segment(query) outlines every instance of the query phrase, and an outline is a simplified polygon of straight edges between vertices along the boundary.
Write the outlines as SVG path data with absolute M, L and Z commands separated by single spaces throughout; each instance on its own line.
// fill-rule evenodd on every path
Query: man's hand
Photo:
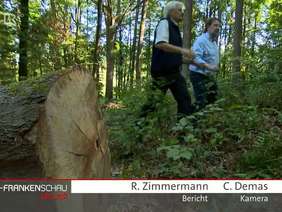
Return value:
M 195 56 L 194 52 L 191 50 L 187 49 L 183 49 L 182 48 L 181 53 L 183 56 L 183 58 L 185 58 L 189 60 L 192 60 Z
M 213 71 L 217 71 L 219 69 L 218 65 L 213 64 L 201 63 L 197 63 L 194 61 L 193 60 L 192 64 L 198 66 L 198 67 L 207 69 Z
M 219 65 L 211 64 L 205 64 L 205 67 L 210 70 L 213 71 L 217 71 L 219 69 L 218 66 Z
M 184 56 L 182 56 L 182 62 L 185 64 L 189 64 L 193 62 L 193 60 L 188 58 Z

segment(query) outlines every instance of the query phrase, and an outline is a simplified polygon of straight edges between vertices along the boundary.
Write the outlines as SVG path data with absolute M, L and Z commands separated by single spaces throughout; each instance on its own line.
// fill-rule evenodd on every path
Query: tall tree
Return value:
M 235 20 L 234 30 L 233 45 L 233 57 L 234 55 L 233 62 L 233 73 L 235 73 L 237 77 L 241 77 L 239 75 L 237 76 L 238 73 L 240 73 L 241 61 L 241 52 L 242 34 L 242 29 L 243 11 L 243 0 L 236 0 Z
M 206 0 L 206 6 L 205 4 L 206 9 L 205 14 L 205 19 L 207 20 L 210 16 L 210 11 L 209 13 L 210 9 L 209 11 L 210 7 L 210 3 L 211 5 L 210 1 L 212 0 Z
M 53 70 L 57 70 L 61 68 L 60 59 L 59 45 L 60 45 L 59 39 L 60 35 L 60 22 L 59 11 L 60 5 L 54 0 L 50 0 L 50 6 L 49 13 L 50 11 L 49 24 L 51 31 L 48 33 L 52 35 L 52 40 L 51 38 L 49 42 L 50 54 L 51 62 L 53 66 Z
M 132 46 L 131 57 L 130 78 L 130 85 L 133 86 L 134 75 L 135 71 L 136 57 L 137 38 L 138 29 L 138 25 L 140 9 L 141 0 L 137 0 L 137 6 L 135 12 L 134 29 L 133 41 Z
M 116 79 L 117 91 L 117 95 L 118 97 L 121 92 L 123 87 L 123 80 L 124 70 L 127 70 L 126 65 L 122 63 L 127 60 L 123 58 L 126 53 L 123 51 L 126 51 L 126 47 L 127 46 L 123 45 L 123 27 L 119 27 L 117 35 L 118 43 L 119 45 L 118 58 L 116 62 Z M 121 8 L 121 0 L 118 0 L 117 3 L 117 14 L 120 14 Z
M 136 80 L 139 85 L 141 78 L 141 69 L 140 64 L 142 64 L 141 55 L 142 50 L 144 41 L 145 29 L 145 21 L 147 14 L 148 0 L 144 0 L 143 2 L 141 16 L 139 32 L 138 42 L 136 58 Z
M 97 21 L 95 37 L 94 47 L 93 58 L 93 75 L 96 79 L 98 83 L 100 77 L 99 74 L 99 60 L 100 56 L 99 55 L 101 31 L 102 27 L 102 0 L 98 0 L 97 3 Z
M 258 15 L 256 11 L 254 19 L 253 33 L 251 37 L 251 55 L 253 58 L 255 51 L 256 39 L 257 25 L 257 21 L 258 17 L 257 17 Z
M 66 40 L 68 37 L 70 33 L 69 34 L 70 21 L 71 23 L 68 11 L 69 7 L 66 3 L 64 6 L 63 18 L 62 22 L 63 20 L 63 31 L 64 39 Z M 66 68 L 69 64 L 69 57 L 68 59 L 69 53 L 69 49 L 67 45 L 64 45 L 63 48 L 64 57 L 63 55 L 64 60 L 64 64 Z
M 78 43 L 80 30 L 81 20 L 81 0 L 77 0 L 77 4 L 75 10 L 75 20 L 74 20 L 76 28 L 75 35 L 75 50 L 74 54 L 75 58 L 75 63 L 79 63 L 78 58 Z
M 193 27 L 192 20 L 193 22 L 192 18 L 193 8 L 192 10 L 193 4 L 193 0 L 188 0 L 186 1 L 185 2 L 185 7 L 186 9 L 184 15 L 183 35 L 183 47 L 187 48 L 191 48 L 192 40 L 192 25 Z M 187 78 L 188 78 L 187 66 L 185 65 L 183 65 L 182 68 L 182 72 L 186 79 Z
M 111 0 L 107 0 L 106 5 L 104 5 L 105 11 L 106 32 L 106 41 L 107 39 L 106 46 L 107 68 L 106 77 L 106 96 L 110 101 L 113 97 L 113 82 L 114 64 L 114 56 L 112 52 L 112 51 L 114 47 L 114 42 L 116 26 L 116 19 L 114 16 L 113 11 L 112 4 Z
M 20 19 L 21 23 L 20 23 L 19 42 L 19 80 L 24 80 L 27 78 L 28 74 L 27 66 L 28 62 L 27 54 L 28 42 L 27 44 L 28 39 L 29 19 L 29 0 L 20 0 L 20 12 L 21 16 Z
M 218 18 L 220 21 L 222 26 L 222 15 L 223 9 L 225 6 L 225 2 L 219 1 L 217 1 L 217 12 Z M 219 57 L 221 57 L 221 48 L 222 44 L 223 30 L 221 26 L 220 31 L 218 44 L 219 48 Z M 219 61 L 221 61 L 220 58 Z
M 185 5 L 186 9 L 184 15 L 184 30 L 183 43 L 185 48 L 191 48 L 192 36 L 192 28 L 193 24 L 192 22 L 193 4 L 193 0 L 187 0 L 186 2 L 185 0 Z
M 113 5 L 114 6 L 111 0 L 106 0 L 105 4 L 103 5 L 104 7 L 105 18 L 106 28 L 106 58 L 107 62 L 106 83 L 106 98 L 110 101 L 113 97 L 113 82 L 114 66 L 115 58 L 113 53 L 114 45 L 116 37 L 117 30 L 126 14 L 133 9 L 133 2 L 135 1 L 130 1 L 125 8 L 120 14 L 115 14 Z

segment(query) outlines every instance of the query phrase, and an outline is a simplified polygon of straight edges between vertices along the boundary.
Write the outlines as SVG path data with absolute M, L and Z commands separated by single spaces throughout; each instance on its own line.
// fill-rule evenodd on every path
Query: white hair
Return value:
M 180 8 L 179 7 L 183 9 L 184 11 L 185 7 L 184 3 L 183 3 L 179 1 L 171 1 L 169 2 L 168 2 L 164 8 L 164 17 L 168 17 L 171 10 L 176 9 Z

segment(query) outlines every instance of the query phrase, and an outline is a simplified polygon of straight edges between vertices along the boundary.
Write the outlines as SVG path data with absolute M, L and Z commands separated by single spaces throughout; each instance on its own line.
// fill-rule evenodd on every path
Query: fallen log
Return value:
M 110 155 L 105 127 L 97 100 L 96 86 L 94 81 L 89 73 L 77 67 L 62 73 L 54 73 L 35 81 L 25 81 L 9 88 L 0 87 L 0 177 L 43 177 L 66 178 L 93 178 L 110 177 Z

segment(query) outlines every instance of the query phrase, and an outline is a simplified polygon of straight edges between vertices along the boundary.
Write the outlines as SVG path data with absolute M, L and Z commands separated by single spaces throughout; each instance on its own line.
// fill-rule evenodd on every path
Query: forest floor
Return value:
M 282 178 L 282 114 L 281 92 L 276 87 L 280 86 L 275 82 L 266 82 L 267 90 L 263 86 L 254 88 L 252 83 L 243 89 L 245 93 L 243 97 L 240 90 L 237 94 L 232 87 L 221 84 L 222 93 L 218 101 L 214 104 L 207 107 L 202 111 L 196 113 L 177 122 L 175 116 L 175 102 L 169 95 L 156 112 L 145 119 L 138 118 L 138 111 L 144 99 L 144 93 L 132 92 L 122 101 L 113 104 L 104 110 L 104 114 L 109 132 L 110 148 L 112 157 L 113 177 L 130 178 L 138 177 L 153 178 L 223 178 L 227 177 L 238 178 Z M 196 125 L 192 120 L 197 120 Z

